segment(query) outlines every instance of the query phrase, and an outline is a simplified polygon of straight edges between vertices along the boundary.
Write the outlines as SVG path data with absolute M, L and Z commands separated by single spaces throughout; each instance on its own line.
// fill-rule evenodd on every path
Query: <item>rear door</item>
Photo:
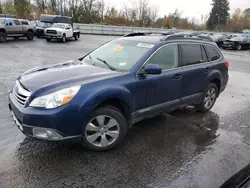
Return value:
M 203 46 L 198 43 L 181 43 L 180 45 L 181 57 L 181 63 L 183 67 L 183 87 L 181 93 L 181 97 L 183 101 L 185 104 L 189 104 L 195 102 L 195 100 L 199 100 L 206 88 L 208 83 L 207 82 L 207 78 L 209 74 L 211 71 L 212 66 L 210 62 L 208 60 L 205 52 Z

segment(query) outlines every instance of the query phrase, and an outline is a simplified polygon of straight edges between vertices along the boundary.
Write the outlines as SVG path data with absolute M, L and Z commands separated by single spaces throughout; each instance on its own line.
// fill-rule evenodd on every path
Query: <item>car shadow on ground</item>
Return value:
M 0 44 L 11 43 L 16 43 L 14 44 L 19 43 L 25 43 L 23 42 L 30 43 L 34 41 L 32 40 L 28 40 L 28 39 L 24 37 L 21 37 L 17 39 L 12 38 L 8 38 L 5 42 L 1 42 Z M 35 41 L 35 38 L 34 39 Z
M 125 182 L 118 182 L 122 179 L 129 185 L 133 187 L 144 187 L 149 184 L 155 183 L 160 178 L 175 174 L 186 162 L 191 161 L 208 148 L 216 139 L 216 134 L 219 124 L 219 118 L 217 114 L 210 112 L 204 114 L 195 112 L 191 107 L 190 109 L 180 110 L 140 122 L 132 127 L 123 145 L 119 148 L 115 150 L 104 152 L 93 152 L 82 148 L 80 144 L 53 144 L 40 142 L 25 138 L 17 150 L 16 155 L 18 159 L 18 163 L 13 172 L 23 180 L 25 180 L 24 185 L 29 186 L 41 186 L 46 187 L 51 181 L 59 183 L 64 179 L 71 178 L 72 181 L 77 181 L 84 182 L 90 179 L 94 187 L 100 187 L 100 185 L 107 187 L 115 186 L 119 183 L 125 186 Z

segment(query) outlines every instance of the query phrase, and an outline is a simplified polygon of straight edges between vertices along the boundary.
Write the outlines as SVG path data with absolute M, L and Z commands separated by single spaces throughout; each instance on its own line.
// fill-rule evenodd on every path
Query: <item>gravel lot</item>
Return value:
M 116 150 L 101 153 L 86 151 L 78 144 L 53 144 L 39 142 L 25 138 L 14 124 L 8 109 L 7 97 L 9 88 L 13 85 L 17 77 L 23 72 L 36 66 L 55 63 L 78 58 L 100 45 L 117 37 L 105 36 L 83 35 L 79 41 L 71 41 L 65 44 L 56 42 L 48 43 L 44 39 L 10 41 L 0 44 L 0 154 L 0 188 L 18 187 L 22 188 L 73 187 L 84 187 L 88 188 L 111 187 L 192 187 L 213 188 L 218 187 L 241 168 L 250 163 L 250 86 L 248 82 L 250 78 L 250 53 L 246 51 L 239 52 L 233 51 L 224 51 L 225 57 L 230 61 L 230 80 L 227 88 L 218 100 L 211 112 L 204 114 L 197 113 L 191 108 L 184 111 L 178 111 L 139 123 L 131 129 L 122 147 Z

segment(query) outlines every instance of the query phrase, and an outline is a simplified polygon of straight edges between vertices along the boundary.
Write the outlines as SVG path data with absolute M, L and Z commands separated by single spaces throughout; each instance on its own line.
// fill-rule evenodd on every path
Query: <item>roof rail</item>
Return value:
M 17 16 L 13 15 L 1 14 L 0 13 L 0 18 L 17 18 Z
M 206 41 L 213 42 L 212 38 L 211 37 L 203 36 L 199 36 L 188 34 L 178 34 L 176 35 L 170 35 L 165 37 L 161 39 L 162 41 L 173 40 L 182 39 L 193 40 Z
M 140 32 L 134 32 L 124 35 L 124 37 L 128 37 L 141 36 L 151 35 L 156 34 L 165 36 L 174 34 L 176 33 L 172 31 L 168 32 L 154 32 L 156 31 L 148 32 L 142 32 L 138 31 Z

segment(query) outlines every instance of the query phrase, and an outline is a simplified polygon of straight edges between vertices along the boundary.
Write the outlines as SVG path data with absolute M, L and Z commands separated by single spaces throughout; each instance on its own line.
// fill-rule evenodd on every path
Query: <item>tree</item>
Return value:
M 228 20 L 229 16 L 229 12 L 230 8 L 229 9 L 229 4 L 228 0 L 211 0 L 213 1 L 212 5 L 213 5 L 212 9 L 210 13 L 210 16 L 207 22 L 207 28 L 211 30 L 215 29 L 217 25 L 218 26 L 225 26 Z
M 0 14 L 2 14 L 3 13 L 1 1 L 0 3 Z
M 27 0 L 14 0 L 14 4 L 16 12 L 16 15 L 20 18 L 31 19 L 32 17 L 31 12 L 32 14 L 32 7 L 31 3 Z

